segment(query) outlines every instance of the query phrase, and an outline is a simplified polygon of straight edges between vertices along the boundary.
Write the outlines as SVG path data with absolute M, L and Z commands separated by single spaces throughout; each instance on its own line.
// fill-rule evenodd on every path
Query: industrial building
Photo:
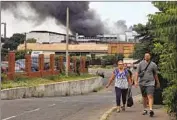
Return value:
M 50 43 L 48 44 L 53 43 L 60 43 L 65 40 L 66 40 L 66 34 L 56 33 L 57 32 L 43 31 L 32 31 L 26 34 L 26 37 L 27 41 L 29 39 L 34 39 L 38 40 L 35 42 L 40 43 L 44 43 L 42 44 Z M 69 39 L 72 40 L 76 40 L 75 36 L 71 35 L 69 35 Z
M 112 34 L 98 35 L 95 37 L 84 37 L 86 36 L 75 34 L 77 35 L 69 35 L 69 53 L 80 54 L 90 55 L 93 54 L 99 55 L 110 54 L 122 53 L 125 57 L 129 57 L 133 52 L 134 48 L 134 46 L 137 42 L 136 38 L 135 40 L 136 33 L 132 31 L 126 31 L 125 34 L 117 34 L 119 35 Z M 30 49 L 35 53 L 51 54 L 55 54 L 57 55 L 61 54 L 65 54 L 66 50 L 66 35 L 64 34 L 46 31 L 32 31 L 27 34 L 27 39 L 37 39 L 36 43 L 27 43 L 27 49 Z M 24 50 L 26 45 L 22 44 L 18 46 L 18 50 Z
M 73 44 L 69 44 L 69 53 L 90 55 L 93 54 L 99 55 L 104 54 L 113 54 L 120 53 L 124 54 L 125 57 L 129 57 L 133 52 L 134 46 L 136 44 L 132 43 L 120 42 L 122 43 L 113 43 L 105 44 L 98 43 L 100 44 L 92 43 L 87 43 Z M 48 44 L 32 43 L 28 43 L 27 45 L 27 49 L 31 49 L 33 51 L 38 51 L 40 54 L 39 50 L 40 51 L 44 54 L 48 54 L 50 53 L 58 55 L 61 54 L 65 54 L 66 50 L 66 44 L 64 43 L 58 43 Z M 18 50 L 24 50 L 25 48 L 25 46 L 26 45 L 22 44 L 18 46 Z
M 69 35 L 69 41 L 72 41 L 72 43 L 77 43 L 75 44 L 82 43 L 105 43 L 126 42 L 131 42 L 135 43 L 139 41 L 134 37 L 138 34 L 134 31 L 125 31 L 125 33 L 123 34 L 108 34 L 98 35 L 94 37 L 84 37 L 86 36 L 75 34 L 77 35 Z M 26 37 L 27 41 L 29 39 L 36 39 L 36 42 L 39 43 L 44 44 L 49 43 L 47 44 L 56 43 L 62 43 L 66 41 L 66 34 L 56 33 L 57 32 L 43 31 L 32 31 L 28 33 L 27 33 Z

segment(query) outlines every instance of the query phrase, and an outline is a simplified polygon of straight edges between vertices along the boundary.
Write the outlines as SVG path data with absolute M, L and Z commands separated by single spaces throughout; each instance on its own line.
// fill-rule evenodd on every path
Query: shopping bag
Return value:
M 127 107 L 132 107 L 134 105 L 134 101 L 133 100 L 131 88 L 128 89 L 127 100 Z

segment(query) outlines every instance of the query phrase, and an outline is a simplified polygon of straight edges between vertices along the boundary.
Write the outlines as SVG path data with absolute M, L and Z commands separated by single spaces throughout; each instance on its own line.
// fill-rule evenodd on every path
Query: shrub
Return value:
M 31 39 L 29 39 L 25 42 L 30 43 L 36 43 L 37 40 L 33 38 Z
M 164 90 L 163 94 L 164 100 L 165 106 L 166 104 L 167 112 L 171 115 L 175 114 L 175 115 L 177 119 L 177 84 L 172 84 L 174 85 L 170 86 Z
M 7 74 L 1 73 L 1 80 L 3 81 L 8 79 L 7 76 Z
M 19 50 L 15 52 L 15 58 L 16 60 L 21 59 L 25 59 L 25 56 L 26 52 L 30 54 L 31 54 L 32 50 L 26 50 L 28 51 L 23 50 Z

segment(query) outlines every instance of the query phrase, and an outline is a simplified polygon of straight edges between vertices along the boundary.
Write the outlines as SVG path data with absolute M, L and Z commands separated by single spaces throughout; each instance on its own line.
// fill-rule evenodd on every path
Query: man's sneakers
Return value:
M 153 117 L 154 115 L 154 113 L 151 109 L 149 113 L 150 117 Z M 142 114 L 143 115 L 147 115 L 148 113 L 147 109 L 146 111 L 145 109 Z
M 151 109 L 149 113 L 151 118 L 152 117 L 154 116 L 154 113 Z

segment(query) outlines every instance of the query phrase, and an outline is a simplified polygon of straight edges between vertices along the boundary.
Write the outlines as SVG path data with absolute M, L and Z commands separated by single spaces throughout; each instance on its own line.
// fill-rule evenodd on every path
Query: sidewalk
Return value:
M 169 120 L 169 118 L 167 114 L 162 107 L 163 106 L 156 105 L 154 106 L 154 110 L 155 114 L 153 118 L 149 117 L 149 115 L 145 115 L 145 116 L 141 114 L 143 109 L 142 108 L 142 104 L 138 103 L 134 103 L 136 104 L 134 106 L 130 108 L 126 108 L 126 111 L 125 112 L 121 111 L 120 113 L 116 113 L 116 111 L 112 112 L 112 113 L 108 119 L 109 120 L 152 120 L 150 119 L 157 120 Z

